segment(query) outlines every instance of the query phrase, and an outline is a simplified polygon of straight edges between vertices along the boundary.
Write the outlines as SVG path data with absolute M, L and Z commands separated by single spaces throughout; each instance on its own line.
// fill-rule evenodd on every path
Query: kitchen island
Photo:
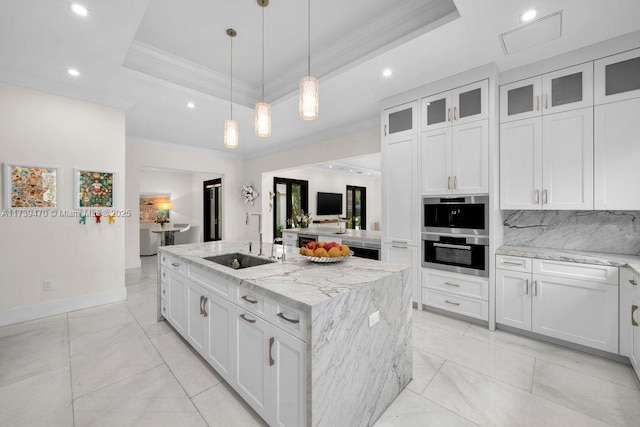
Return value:
M 329 264 L 315 264 L 300 256 L 296 248 L 276 245 L 276 255 L 286 250 L 286 259 L 238 270 L 204 259 L 213 256 L 233 253 L 242 263 L 249 252 L 248 243 L 226 242 L 203 243 L 160 248 L 158 282 L 159 318 L 165 318 L 263 418 L 271 425 L 300 426 L 371 426 L 412 378 L 411 293 L 406 266 L 350 257 L 341 262 Z

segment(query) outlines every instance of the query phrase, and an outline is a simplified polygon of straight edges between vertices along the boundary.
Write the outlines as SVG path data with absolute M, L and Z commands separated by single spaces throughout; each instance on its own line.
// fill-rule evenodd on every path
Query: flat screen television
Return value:
M 316 215 L 342 215 L 342 199 L 343 195 L 340 193 L 335 193 L 317 192 L 317 210 Z

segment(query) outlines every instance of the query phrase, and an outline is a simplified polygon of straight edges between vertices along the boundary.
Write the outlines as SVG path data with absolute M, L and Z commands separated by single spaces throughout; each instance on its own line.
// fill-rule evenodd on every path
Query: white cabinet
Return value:
M 384 243 L 382 246 L 382 261 L 390 263 L 409 265 L 409 275 L 408 279 L 412 286 L 413 294 L 412 301 L 416 303 L 421 302 L 420 291 L 419 268 L 420 262 L 418 252 L 418 248 L 414 246 L 409 246 L 400 242 L 398 243 Z
M 269 361 L 270 371 L 271 425 L 280 426 L 306 426 L 306 380 L 307 376 L 306 367 L 306 344 L 278 328 L 272 327 L 269 345 L 270 351 L 270 357 Z
M 422 304 L 427 306 L 478 319 L 488 321 L 488 296 L 489 292 L 488 279 L 438 270 L 422 268 Z
M 168 315 L 167 319 L 172 326 L 180 333 L 184 336 L 187 326 L 187 289 L 188 291 L 187 279 L 179 274 L 169 271 L 165 272 L 163 268 L 163 272 L 168 276 L 169 291 L 168 308 Z
M 412 102 L 387 109 L 383 111 L 383 136 L 394 136 L 399 137 L 405 135 L 415 134 L 417 131 L 417 102 Z
M 422 120 L 422 131 L 429 131 L 454 125 L 467 123 L 488 118 L 488 80 L 483 80 L 445 92 L 423 98 L 421 102 Z
M 589 62 L 505 85 L 500 87 L 500 119 L 501 123 L 535 117 L 593 106 L 593 63 Z
M 500 177 L 501 209 L 516 209 L 589 210 L 593 208 L 593 109 L 592 107 L 546 115 L 541 118 L 531 118 L 501 124 L 500 159 Z
M 298 247 L 298 237 L 296 233 L 292 233 L 283 231 L 282 235 L 283 239 L 283 245 L 287 246 Z
M 204 294 L 204 290 L 194 283 L 188 280 L 187 285 L 187 326 L 186 337 L 189 342 L 194 348 L 199 353 L 204 356 L 205 342 L 207 335 L 205 331 L 207 324 L 206 320 L 208 315 L 206 308 L 207 298 Z
M 615 102 L 640 97 L 640 49 L 635 49 L 625 52 L 600 59 L 595 62 L 595 75 L 594 79 L 595 95 L 595 105 L 611 102 Z
M 638 288 L 640 281 L 640 274 L 629 268 L 620 268 L 620 355 L 629 357 L 631 363 L 638 377 L 640 378 L 640 314 L 638 310 L 640 303 L 640 292 Z
M 442 128 L 423 133 L 420 144 L 422 164 L 422 195 L 467 194 L 480 194 L 488 192 L 488 120 L 482 120 L 456 126 Z
M 524 258 L 519 266 L 515 256 L 508 265 L 498 256 L 496 266 L 496 323 L 534 332 L 539 334 L 614 353 L 618 353 L 618 271 L 615 267 L 535 259 L 531 260 Z M 532 266 L 531 271 L 524 271 L 528 265 Z
M 640 97 L 627 100 L 595 106 L 595 115 L 594 171 L 595 179 L 595 210 L 640 210 L 640 191 L 638 187 L 640 182 L 640 144 L 637 139 L 640 134 Z
M 205 293 L 204 313 L 206 337 L 204 357 L 211 365 L 227 382 L 231 382 L 233 377 L 232 373 L 234 356 L 233 326 L 233 305 L 226 300 L 210 293 Z

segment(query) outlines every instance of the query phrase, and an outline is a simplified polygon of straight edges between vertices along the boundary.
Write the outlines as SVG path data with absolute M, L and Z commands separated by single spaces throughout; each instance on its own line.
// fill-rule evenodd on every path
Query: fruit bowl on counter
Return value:
M 336 242 L 324 242 L 310 242 L 305 246 L 300 249 L 300 255 L 304 256 L 307 260 L 317 263 L 330 263 L 339 262 L 353 255 L 353 253 L 347 245 L 343 245 Z

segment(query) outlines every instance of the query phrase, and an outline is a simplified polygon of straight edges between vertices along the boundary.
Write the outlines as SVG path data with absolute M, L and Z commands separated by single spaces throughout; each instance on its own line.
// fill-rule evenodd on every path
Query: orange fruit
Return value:
M 319 248 L 315 250 L 315 256 L 318 257 L 327 257 L 329 256 L 327 251 L 323 248 Z
M 322 242 L 317 242 L 317 247 L 320 248 L 324 248 L 325 244 L 325 242 L 321 241 Z
M 301 247 L 299 251 L 300 255 L 306 255 L 306 248 L 302 247 Z
M 335 247 L 331 247 L 328 252 L 329 257 L 338 257 L 342 256 L 342 252 L 339 248 L 334 246 Z
M 350 249 L 346 244 L 342 244 L 341 252 L 342 256 L 346 256 L 350 254 Z
M 305 248 L 305 255 L 307 256 L 311 256 L 311 257 L 315 256 L 314 250 L 307 248 Z

